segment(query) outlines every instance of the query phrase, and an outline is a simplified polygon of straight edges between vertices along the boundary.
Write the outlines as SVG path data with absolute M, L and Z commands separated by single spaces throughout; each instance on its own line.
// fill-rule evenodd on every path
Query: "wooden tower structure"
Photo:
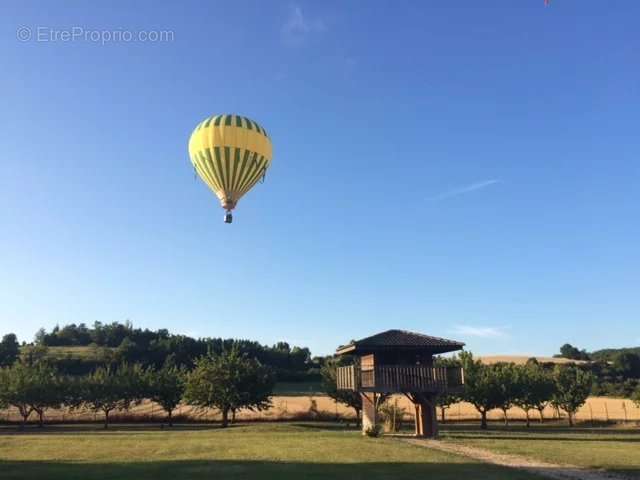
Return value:
M 389 330 L 384 332 L 352 342 L 337 349 L 337 355 L 350 355 L 355 357 L 353 365 L 337 368 L 337 388 L 341 390 L 350 390 L 360 392 L 363 404 L 362 417 L 363 432 L 376 424 L 376 402 L 381 394 L 404 394 L 413 403 L 415 410 L 415 436 L 433 438 L 437 436 L 438 429 L 435 402 L 438 395 L 449 393 L 460 393 L 464 385 L 464 375 L 461 367 L 435 367 L 432 355 L 461 350 L 465 343 L 401 330 Z

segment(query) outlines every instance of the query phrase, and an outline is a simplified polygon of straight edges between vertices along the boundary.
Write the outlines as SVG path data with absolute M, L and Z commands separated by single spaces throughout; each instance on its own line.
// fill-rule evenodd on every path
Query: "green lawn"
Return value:
M 106 433 L 94 425 L 48 427 L 42 433 L 32 429 L 20 434 L 13 428 L 0 428 L 0 476 L 1 480 L 20 479 L 58 479 L 62 480 L 123 479 L 172 479 L 279 479 L 408 479 L 424 478 L 437 479 L 534 480 L 538 477 L 519 472 L 482 464 L 467 459 L 414 446 L 392 439 L 365 439 L 356 431 L 338 425 L 309 424 L 257 424 L 241 425 L 224 430 L 213 427 L 187 426 L 161 430 L 157 427 L 117 426 Z
M 47 348 L 47 353 L 50 357 L 59 359 L 64 358 L 72 358 L 86 360 L 95 360 L 100 353 L 100 348 L 96 349 L 89 346 L 53 346 Z M 23 346 L 21 349 L 21 355 L 27 355 L 32 347 L 30 346 Z M 106 347 L 110 350 L 115 350 L 114 348 Z
M 529 429 L 523 426 L 505 427 L 492 425 L 489 431 L 481 431 L 477 426 L 451 425 L 442 427 L 442 438 L 448 441 L 484 448 L 500 453 L 517 454 L 553 463 L 563 463 L 624 473 L 634 478 L 640 478 L 640 428 L 627 429 L 605 428 L 595 428 L 534 425 Z

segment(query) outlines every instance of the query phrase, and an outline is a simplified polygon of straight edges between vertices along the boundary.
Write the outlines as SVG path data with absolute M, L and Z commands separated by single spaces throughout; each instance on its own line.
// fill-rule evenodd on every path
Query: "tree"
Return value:
M 573 420 L 575 413 L 586 401 L 591 391 L 593 380 L 592 374 L 572 365 L 563 366 L 557 365 L 554 370 L 555 391 L 551 401 L 553 405 L 564 410 L 568 415 L 569 426 L 573 426 Z
M 47 339 L 47 334 L 45 329 L 41 327 L 42 328 L 38 329 L 34 337 L 34 343 L 37 345 L 46 345 Z
M 194 369 L 187 377 L 184 397 L 187 402 L 202 408 L 217 408 L 222 414 L 222 428 L 228 427 L 230 412 L 245 408 L 261 410 L 270 406 L 270 397 L 275 383 L 273 375 L 269 368 L 262 365 L 256 360 L 240 353 L 239 349 L 234 347 L 217 355 L 207 355 L 196 360 Z
M 16 334 L 10 333 L 3 336 L 2 341 L 0 341 L 0 367 L 11 366 L 18 358 L 20 353 L 20 349 Z
M 440 394 L 436 399 L 436 406 L 440 408 L 441 422 L 445 424 L 446 417 L 445 419 L 446 410 L 452 405 L 461 401 L 460 395 L 448 393 Z M 439 356 L 434 358 L 434 367 L 453 367 L 460 368 L 462 367 L 460 359 L 456 356 L 452 357 L 443 357 Z
M 356 421 L 359 426 L 360 423 L 362 407 L 362 399 L 360 393 L 354 390 L 337 390 L 337 368 L 343 366 L 348 366 L 353 364 L 353 358 L 346 356 L 340 356 L 327 360 L 321 369 L 322 387 L 325 393 L 331 398 L 337 402 L 341 403 L 353 409 L 356 415 Z
M 441 422 L 445 423 L 446 418 L 445 417 L 446 410 L 452 405 L 459 402 L 461 400 L 460 396 L 449 393 L 445 393 L 447 394 L 442 394 L 437 397 L 436 401 L 436 405 L 440 408 L 441 416 Z
M 101 367 L 97 369 L 90 375 L 84 378 L 78 385 L 79 389 L 80 402 L 97 412 L 101 411 L 104 415 L 104 428 L 107 429 L 109 424 L 109 416 L 112 411 L 117 409 L 122 410 L 128 409 L 133 402 L 141 400 L 145 392 L 142 368 L 138 365 L 131 366 L 126 364 L 121 364 L 117 368 L 107 367 Z
M 38 424 L 41 429 L 44 425 L 44 415 L 47 409 L 60 407 L 64 400 L 64 385 L 55 368 L 45 362 L 41 362 L 37 364 L 29 367 L 30 373 L 27 395 L 29 404 L 34 412 L 38 415 Z
M 85 389 L 87 378 L 86 376 L 67 375 L 63 377 L 61 390 L 59 391 L 62 398 L 62 404 L 72 409 L 76 409 L 86 405 L 85 400 Z
M 503 400 L 500 386 L 494 370 L 487 366 L 482 364 L 479 360 L 475 360 L 470 352 L 461 352 L 460 357 L 465 373 L 465 385 L 463 399 L 473 405 L 477 409 L 481 416 L 481 429 L 487 429 L 487 412 L 501 406 Z
M 560 349 L 560 356 L 566 358 L 576 360 L 590 360 L 589 354 L 584 349 L 580 350 L 572 345 L 567 343 L 562 345 Z
M 625 378 L 640 378 L 640 355 L 629 352 L 621 352 L 614 357 L 613 364 L 614 368 Z
M 256 359 L 247 359 L 245 375 L 241 376 L 240 391 L 240 403 L 238 407 L 232 409 L 232 419 L 234 422 L 236 410 L 247 409 L 251 411 L 259 411 L 267 409 L 271 406 L 271 398 L 275 384 L 275 376 L 271 368 L 264 366 Z
M 498 363 L 489 367 L 495 376 L 499 391 L 499 395 L 500 403 L 499 407 L 503 412 L 504 424 L 508 426 L 508 411 L 514 404 L 520 394 L 520 390 L 522 386 L 519 380 L 516 367 L 513 363 Z
M 2 399 L 1 403 L 15 407 L 18 411 L 22 418 L 21 428 L 24 428 L 27 421 L 33 410 L 31 403 L 31 389 L 33 385 L 33 375 L 32 368 L 28 365 L 22 362 L 16 362 L 11 367 L 7 367 L 0 369 L 0 395 Z
M 170 427 L 173 425 L 172 420 L 172 412 L 180 403 L 184 394 L 185 384 L 185 369 L 175 365 L 172 361 L 168 360 L 160 370 L 147 370 L 147 381 L 148 397 L 162 407 L 167 414 L 167 421 Z
M 117 359 L 122 362 L 126 362 L 135 359 L 138 352 L 138 348 L 137 344 L 128 337 L 125 337 L 122 341 L 117 348 L 115 352 Z
M 554 380 L 548 372 L 535 361 L 530 361 L 526 363 L 528 364 L 517 367 L 518 382 L 520 386 L 514 403 L 525 411 L 527 428 L 530 426 L 529 410 L 535 409 L 539 411 L 541 424 L 544 419 L 543 410 L 552 398 L 555 391 L 555 385 Z
M 49 408 L 59 407 L 62 401 L 61 387 L 56 369 L 52 366 L 42 351 L 44 347 L 33 347 L 19 360 L 10 367 L 4 367 L 2 379 L 4 402 L 17 408 L 23 418 L 22 428 L 25 424 L 33 410 L 38 414 L 40 428 L 44 425 L 44 413 Z M 9 338 L 5 345 L 12 345 L 15 341 L 15 334 L 6 335 L 3 341 Z

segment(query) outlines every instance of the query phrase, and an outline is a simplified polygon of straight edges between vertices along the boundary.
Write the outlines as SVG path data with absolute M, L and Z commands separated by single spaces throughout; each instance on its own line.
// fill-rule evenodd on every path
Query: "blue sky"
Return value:
M 283 339 L 324 355 L 343 342 L 390 328 L 402 328 L 465 341 L 477 353 L 552 354 L 566 341 L 587 349 L 640 344 L 639 164 L 640 40 L 637 29 L 640 7 L 637 1 L 556 0 L 545 8 L 542 0 L 468 2 L 137 2 L 135 9 L 127 2 L 4 3 L 0 17 L 0 88 L 0 333 L 12 331 L 29 342 L 38 328 L 73 322 L 131 320 L 134 325 L 195 335 L 252 338 L 269 344 Z M 197 122 L 214 113 L 238 113 L 258 120 L 272 136 L 275 156 L 265 184 L 256 186 L 238 205 L 233 225 L 225 225 L 217 199 L 193 175 L 187 153 L 187 138 Z M 140 32 L 171 32 L 163 41 L 140 41 Z M 131 32 L 132 41 L 103 39 L 106 32 Z M 77 37 L 63 40 L 65 30 Z

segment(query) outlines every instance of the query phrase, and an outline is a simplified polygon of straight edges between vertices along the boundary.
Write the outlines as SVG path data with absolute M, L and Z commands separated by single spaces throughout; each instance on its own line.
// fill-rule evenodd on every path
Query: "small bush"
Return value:
M 382 430 L 382 429 L 381 425 L 376 424 L 369 427 L 365 429 L 365 435 L 372 438 L 376 438 L 381 436 Z
M 379 417 L 384 426 L 384 431 L 392 433 L 399 432 L 402 428 L 406 411 L 407 410 L 398 406 L 396 401 L 393 405 L 387 401 L 380 406 L 378 411 Z
M 310 405 L 308 409 L 308 415 L 312 418 L 318 418 L 320 415 L 316 399 L 312 398 L 314 397 L 309 397 L 310 403 Z

